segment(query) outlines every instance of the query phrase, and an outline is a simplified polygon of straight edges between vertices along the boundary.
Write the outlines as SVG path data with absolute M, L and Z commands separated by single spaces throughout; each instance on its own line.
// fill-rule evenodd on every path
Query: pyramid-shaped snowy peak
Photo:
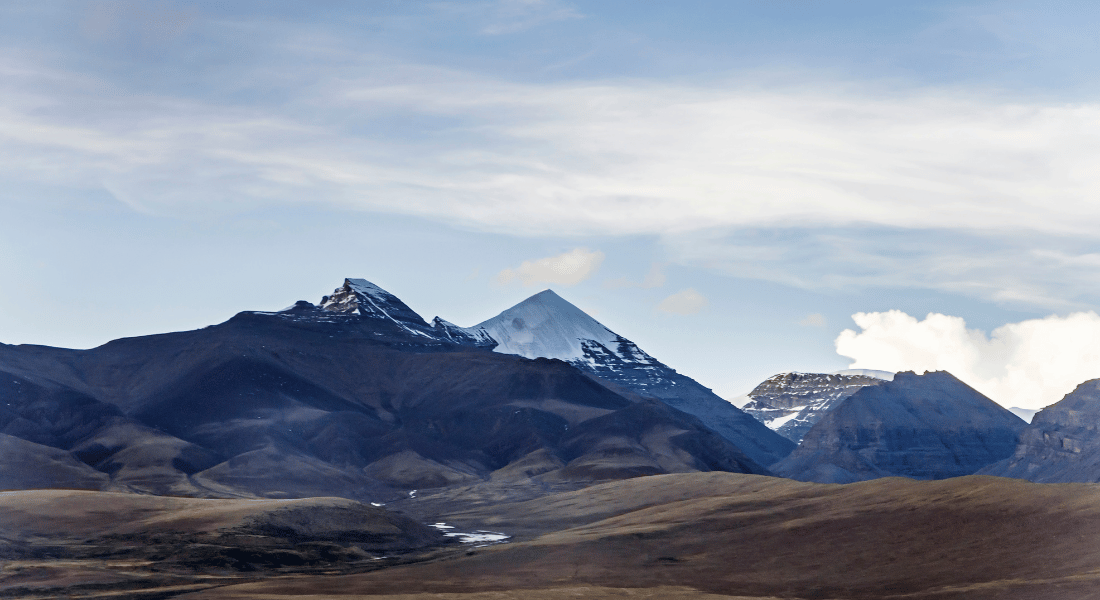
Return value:
M 497 344 L 495 352 L 518 355 L 528 358 L 552 358 L 562 360 L 640 395 L 657 398 L 677 409 L 700 418 L 707 426 L 736 445 L 754 460 L 763 465 L 772 463 L 789 453 L 795 445 L 690 378 L 678 373 L 641 350 L 636 344 L 612 331 L 587 314 L 552 291 L 545 290 L 466 331 L 487 333 Z
M 627 341 L 551 290 L 545 290 L 504 311 L 500 314 L 475 326 L 471 330 L 483 330 L 497 342 L 496 352 L 519 355 L 528 358 L 540 357 L 574 361 L 590 355 L 593 342 L 616 354 L 626 351 L 631 356 L 619 356 L 636 363 L 647 364 L 654 360 L 631 344 L 631 349 L 619 348 Z

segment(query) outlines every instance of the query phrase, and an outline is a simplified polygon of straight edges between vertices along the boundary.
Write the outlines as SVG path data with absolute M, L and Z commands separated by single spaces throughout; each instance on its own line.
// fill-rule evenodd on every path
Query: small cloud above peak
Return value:
M 496 281 L 501 284 L 508 284 L 518 279 L 525 286 L 552 284 L 572 286 L 590 278 L 598 269 L 604 258 L 604 254 L 599 251 L 593 251 L 583 248 L 577 248 L 560 255 L 525 261 L 515 268 L 506 268 L 498 273 Z M 553 292 L 548 289 L 541 293 Z
M 658 304 L 657 309 L 661 312 L 684 315 L 691 315 L 701 312 L 709 303 L 706 297 L 692 288 L 688 288 L 667 297 Z

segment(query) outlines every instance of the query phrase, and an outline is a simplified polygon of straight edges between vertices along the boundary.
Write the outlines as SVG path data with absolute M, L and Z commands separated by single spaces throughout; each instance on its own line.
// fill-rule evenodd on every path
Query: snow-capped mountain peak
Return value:
M 347 278 L 342 286 L 334 291 L 332 295 L 323 297 L 319 306 L 323 310 L 347 314 L 356 314 L 362 316 L 390 320 L 406 331 L 417 336 L 434 337 L 425 331 L 431 329 L 424 319 L 393 294 L 364 279 Z
M 483 335 L 496 341 L 495 352 L 518 355 L 528 358 L 552 358 L 561 360 L 640 395 L 656 398 L 677 409 L 700 418 L 714 431 L 740 448 L 754 460 L 763 465 L 769 464 L 788 454 L 794 445 L 697 382 L 677 372 L 646 353 L 631 341 L 617 334 L 551 290 L 545 290 L 506 310 L 497 316 L 464 330 L 469 335 Z
M 467 331 L 484 332 L 497 342 L 496 352 L 519 355 L 528 358 L 555 358 L 571 362 L 580 361 L 592 363 L 601 355 L 609 354 L 619 359 L 638 364 L 651 364 L 655 361 L 631 342 L 613 332 L 583 311 L 548 289 L 529 298 L 496 316 L 473 327 Z

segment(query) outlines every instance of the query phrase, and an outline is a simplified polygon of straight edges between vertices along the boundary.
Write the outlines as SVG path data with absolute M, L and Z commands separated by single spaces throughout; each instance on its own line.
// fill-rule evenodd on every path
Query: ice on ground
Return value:
M 474 532 L 452 532 L 447 530 L 455 529 L 455 527 L 448 525 L 444 522 L 438 522 L 430 525 L 430 526 L 444 532 L 445 537 L 449 537 L 456 538 L 460 543 L 467 544 L 474 544 L 487 545 L 505 542 L 512 537 L 502 533 L 483 530 L 478 530 Z
M 465 544 L 472 543 L 501 543 L 512 537 L 498 532 L 480 531 L 469 533 L 456 532 L 444 534 L 448 537 L 456 537 L 460 542 Z

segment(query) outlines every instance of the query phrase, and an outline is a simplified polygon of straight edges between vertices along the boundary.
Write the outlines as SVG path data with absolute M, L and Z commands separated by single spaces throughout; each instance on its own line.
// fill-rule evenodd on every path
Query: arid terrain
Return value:
M 0 495 L 5 558 L 0 576 L 0 597 L 13 598 L 419 598 L 489 599 L 534 598 L 1094 598 L 1100 593 L 1100 488 L 1091 484 L 1039 484 L 977 475 L 934 482 L 889 478 L 848 485 L 813 484 L 761 476 L 726 473 L 695 473 L 640 477 L 513 503 L 464 502 L 461 491 L 417 498 L 380 508 L 338 499 L 284 500 L 216 500 L 164 498 L 96 492 L 19 492 Z M 512 536 L 505 544 L 458 544 L 423 524 L 445 523 L 459 531 L 491 530 Z

